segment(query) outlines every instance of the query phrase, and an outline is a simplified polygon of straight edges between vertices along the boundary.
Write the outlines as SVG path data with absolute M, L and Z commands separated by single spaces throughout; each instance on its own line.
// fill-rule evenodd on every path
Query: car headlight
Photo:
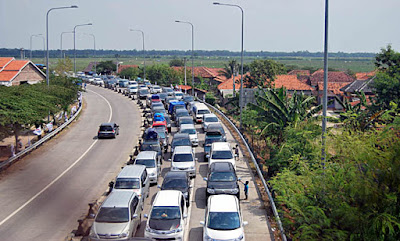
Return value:
M 237 194 L 239 191 L 239 189 L 237 188 L 235 188 L 231 190 L 232 195 L 233 194 Z
M 92 227 L 89 234 L 90 237 L 95 237 L 93 238 L 97 237 L 97 235 L 94 231 Z
M 154 173 L 150 173 L 150 176 L 156 176 L 156 175 L 155 171 Z
M 211 194 L 215 194 L 215 190 L 211 188 L 207 188 L 207 192 Z
M 121 233 L 119 236 L 119 238 L 123 238 L 128 237 L 129 233 L 129 231 L 128 231 Z
M 204 234 L 204 241 L 212 241 L 213 239 L 206 234 Z
M 152 231 L 149 226 L 146 226 L 145 231 L 148 232 L 152 232 Z
M 239 237 L 234 239 L 234 241 L 240 241 L 244 239 L 244 235 L 242 233 Z
M 178 168 L 173 166 L 172 168 L 171 166 L 171 170 L 178 170 Z
M 183 231 L 181 230 L 183 230 L 181 226 L 179 227 L 175 230 L 176 233 L 181 232 Z

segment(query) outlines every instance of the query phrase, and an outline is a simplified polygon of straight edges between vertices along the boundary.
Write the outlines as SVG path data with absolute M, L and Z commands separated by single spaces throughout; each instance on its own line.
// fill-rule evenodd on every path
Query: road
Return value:
M 79 118 L 70 128 L 23 159 L 13 165 L 1 174 L 0 185 L 0 202 L 3 206 L 0 210 L 0 239 L 9 241 L 18 240 L 63 240 L 71 231 L 77 227 L 77 219 L 88 212 L 88 203 L 94 201 L 102 195 L 110 180 L 120 171 L 120 167 L 126 162 L 132 148 L 136 144 L 140 129 L 136 128 L 141 124 L 140 114 L 135 103 L 122 96 L 103 88 L 88 86 L 88 92 L 83 94 L 86 107 Z M 120 135 L 115 139 L 99 140 L 95 139 L 99 123 L 111 121 L 117 122 L 120 126 Z

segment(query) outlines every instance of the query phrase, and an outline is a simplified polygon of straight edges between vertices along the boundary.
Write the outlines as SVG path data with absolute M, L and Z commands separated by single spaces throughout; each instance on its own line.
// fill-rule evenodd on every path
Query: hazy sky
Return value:
M 47 10 L 53 7 L 79 5 L 78 9 L 55 10 L 50 13 L 49 22 L 49 49 L 60 49 L 60 32 L 72 31 L 75 25 L 92 22 L 93 26 L 77 27 L 77 49 L 93 48 L 92 37 L 80 33 L 95 34 L 97 49 L 142 49 L 142 40 L 139 32 L 130 32 L 129 28 L 140 29 L 145 32 L 146 50 L 191 50 L 191 25 L 175 23 L 176 20 L 193 22 L 195 33 L 195 49 L 240 51 L 241 23 L 241 14 L 239 8 L 212 5 L 213 0 L 0 0 L 0 48 L 29 48 L 31 34 L 45 34 L 45 19 Z M 224 3 L 238 4 L 244 9 L 245 21 L 244 49 L 250 51 L 283 51 L 287 52 L 307 50 L 311 52 L 323 51 L 324 13 L 325 0 L 223 0 Z M 400 0 L 330 0 L 329 52 L 379 52 L 380 48 L 392 43 L 395 50 L 400 51 L 400 30 L 396 27 L 400 20 Z M 73 34 L 64 34 L 63 49 L 73 49 Z M 33 49 L 44 48 L 41 38 L 33 38 Z

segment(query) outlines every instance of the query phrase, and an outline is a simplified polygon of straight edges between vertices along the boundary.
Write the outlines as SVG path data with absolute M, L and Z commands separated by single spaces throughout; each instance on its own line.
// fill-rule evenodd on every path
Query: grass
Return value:
M 329 68 L 331 68 L 344 71 L 348 69 L 354 72 L 368 72 L 375 69 L 373 58 L 330 58 L 328 61 Z M 316 69 L 323 68 L 323 58 L 292 58 L 278 57 L 276 58 L 270 58 L 289 66 L 296 66 L 296 68 L 312 68 Z M 194 61 L 194 66 L 204 66 L 214 68 L 222 68 L 229 60 L 236 59 L 239 63 L 241 58 L 223 57 L 197 57 Z M 91 62 L 97 61 L 98 62 L 110 60 L 115 61 L 117 60 L 112 57 L 100 57 L 96 58 L 76 58 L 76 67 L 78 71 L 82 70 Z M 143 58 L 139 57 L 122 57 L 118 59 L 125 65 L 136 65 L 143 66 Z M 163 57 L 159 58 L 146 58 L 146 65 L 161 64 L 169 64 L 169 61 L 174 57 Z M 244 63 L 248 63 L 260 58 L 252 57 L 244 57 Z M 57 59 L 53 58 L 50 61 L 50 66 L 55 66 L 57 63 Z M 32 60 L 36 63 L 43 63 L 43 58 Z M 191 61 L 189 59 L 186 66 L 191 67 Z

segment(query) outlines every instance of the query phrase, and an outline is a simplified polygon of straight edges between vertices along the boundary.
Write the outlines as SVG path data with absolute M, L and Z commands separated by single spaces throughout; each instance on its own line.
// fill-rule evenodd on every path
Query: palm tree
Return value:
M 239 69 L 239 65 L 236 60 L 232 60 L 227 63 L 229 64 L 224 64 L 224 66 L 223 70 L 219 71 L 219 75 L 222 76 L 223 76 L 227 79 L 233 78 L 231 77 L 233 76 L 237 76 L 237 73 Z M 236 81 L 234 79 L 233 88 L 233 93 L 235 93 L 235 83 Z

